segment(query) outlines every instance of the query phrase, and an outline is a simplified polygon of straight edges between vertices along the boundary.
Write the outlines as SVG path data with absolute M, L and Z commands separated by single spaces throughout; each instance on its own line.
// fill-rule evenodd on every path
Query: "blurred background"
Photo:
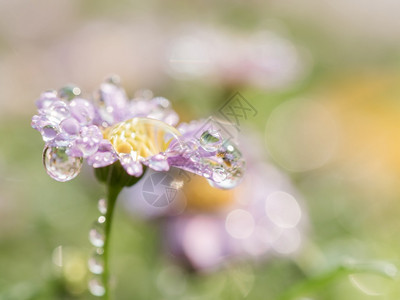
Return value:
M 249 170 L 242 185 L 230 192 L 210 191 L 206 182 L 193 178 L 183 189 L 184 205 L 167 212 L 164 208 L 147 207 L 134 190 L 125 192 L 116 212 L 111 255 L 115 299 L 308 299 L 400 299 L 399 275 L 400 229 L 400 141 L 397 128 L 400 120 L 400 35 L 399 2 L 394 0 L 280 1 L 144 1 L 64 0 L 10 1 L 0 0 L 0 299 L 96 299 L 87 290 L 88 273 L 87 262 L 92 250 L 88 240 L 88 231 L 98 215 L 97 200 L 104 196 L 104 187 L 96 181 L 89 167 L 69 183 L 57 183 L 46 174 L 41 161 L 43 145 L 40 135 L 30 127 L 31 116 L 36 113 L 35 101 L 43 90 L 55 89 L 74 82 L 89 96 L 108 74 L 119 74 L 130 98 L 144 88 L 170 100 L 183 121 L 216 115 L 237 91 L 257 112 L 240 120 L 239 133 Z

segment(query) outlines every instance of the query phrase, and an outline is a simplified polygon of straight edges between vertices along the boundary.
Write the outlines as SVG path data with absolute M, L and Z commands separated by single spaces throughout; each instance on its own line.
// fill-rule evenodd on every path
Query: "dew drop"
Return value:
M 212 179 L 213 181 L 218 183 L 224 181 L 226 179 L 227 175 L 225 169 L 221 167 L 217 167 L 213 170 Z
M 104 224 L 105 223 L 101 224 L 96 221 L 93 225 L 89 232 L 89 239 L 92 245 L 96 247 L 103 247 L 104 245 L 105 240 L 104 229 Z
M 217 182 L 214 178 L 215 173 L 213 173 L 213 180 L 209 180 L 209 184 L 214 187 L 222 189 L 231 189 L 237 186 L 241 181 L 243 176 L 242 175 L 242 171 L 236 171 L 232 173 L 229 173 L 226 175 L 224 180 Z
M 103 198 L 98 201 L 98 209 L 100 213 L 104 215 L 105 214 L 107 213 L 107 203 L 105 199 Z
M 72 157 L 67 155 L 66 151 L 67 147 L 45 147 L 43 154 L 43 161 L 46 171 L 49 175 L 49 176 L 58 181 L 63 182 L 71 180 L 76 177 L 79 173 L 81 169 L 83 160 L 81 157 Z
M 85 127 L 80 131 L 81 136 L 77 140 L 76 138 L 75 144 L 76 148 L 80 150 L 85 158 L 95 153 L 98 149 L 100 143 L 102 139 L 102 134 L 100 130 L 95 126 L 94 125 L 92 126 Z
M 89 259 L 88 262 L 88 267 L 90 271 L 94 274 L 102 274 L 104 270 L 104 259 L 102 254 L 99 254 L 96 250 Z
M 47 116 L 51 123 L 58 124 L 69 116 L 69 111 L 67 105 L 62 101 L 53 101 L 51 105 L 45 109 L 45 112 Z
M 245 166 L 245 162 L 240 152 L 234 144 L 230 141 L 225 141 L 222 145 L 218 150 L 219 157 L 222 157 L 223 162 L 222 166 L 218 167 L 214 169 L 213 174 L 209 183 L 214 187 L 225 189 L 229 189 L 233 188 L 239 184 L 243 177 Z
M 206 151 L 210 152 L 218 150 L 218 149 L 221 145 L 221 139 L 218 133 L 216 132 L 211 132 L 207 130 L 208 131 L 203 132 L 199 140 L 201 145 Z
M 77 136 L 79 133 L 80 127 L 79 123 L 76 119 L 72 118 L 66 118 L 68 119 L 64 119 L 60 124 L 60 126 L 63 132 L 67 134 L 69 136 Z
M 68 85 L 66 86 L 65 86 L 58 91 L 58 96 L 62 99 L 67 100 L 71 100 L 81 94 L 81 92 L 80 88 L 74 85 Z
M 213 172 L 212 171 L 210 168 L 205 168 L 203 171 L 202 176 L 207 179 L 210 178 Z
M 88 124 L 92 121 L 95 116 L 95 110 L 92 104 L 88 101 L 84 99 L 77 98 L 71 101 L 69 106 L 71 115 L 81 124 Z
M 40 97 L 37 101 L 36 104 L 39 109 L 43 109 L 49 107 L 53 102 L 57 100 L 57 92 L 53 90 L 50 90 L 43 92 Z
M 43 140 L 46 142 L 53 140 L 57 135 L 58 134 L 58 130 L 57 130 L 56 126 L 54 126 L 50 124 L 46 125 L 41 129 L 41 131 Z
M 158 154 L 148 159 L 147 163 L 150 168 L 156 171 L 168 171 L 169 169 L 169 165 L 166 156 L 162 154 Z
M 88 288 L 92 295 L 100 297 L 104 295 L 106 291 L 105 288 L 102 283 L 100 278 L 96 277 L 93 277 L 89 282 Z

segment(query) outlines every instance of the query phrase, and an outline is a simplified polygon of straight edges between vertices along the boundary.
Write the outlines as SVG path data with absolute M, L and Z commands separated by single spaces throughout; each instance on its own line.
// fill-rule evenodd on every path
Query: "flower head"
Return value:
M 45 143 L 43 158 L 47 173 L 53 178 L 59 181 L 71 180 L 78 175 L 84 158 L 93 168 L 102 168 L 113 164 L 118 161 L 129 175 L 137 177 L 142 175 L 144 165 L 156 171 L 166 171 L 174 166 L 207 178 L 215 185 L 221 188 L 230 188 L 237 184 L 242 176 L 245 164 L 240 152 L 234 144 L 224 139 L 220 133 L 208 130 L 200 131 L 203 123 L 199 121 L 174 127 L 180 120 L 167 99 L 160 97 L 154 97 L 150 91 L 145 91 L 130 101 L 125 92 L 114 78 L 102 83 L 94 98 L 90 100 L 82 97 L 79 88 L 74 86 L 66 87 L 58 91 L 48 91 L 43 93 L 37 101 L 38 114 L 32 117 L 32 127 L 40 132 Z
M 244 260 L 253 260 L 262 261 L 269 258 L 275 254 L 282 256 L 295 256 L 300 249 L 308 227 L 307 212 L 302 202 L 302 197 L 291 183 L 289 178 L 264 157 L 263 148 L 259 141 L 259 136 L 253 136 L 251 131 L 246 131 L 240 138 L 243 145 L 243 154 L 246 158 L 247 166 L 246 175 L 239 187 L 231 190 L 216 190 L 206 184 L 203 178 L 196 176 L 191 177 L 191 181 L 178 192 L 173 201 L 165 202 L 162 206 L 147 200 L 145 183 L 149 174 L 143 179 L 144 183 L 142 187 L 134 187 L 124 192 L 125 206 L 128 211 L 135 215 L 150 219 L 155 218 L 162 224 L 164 250 L 185 266 L 200 272 L 207 272 L 217 270 L 233 261 Z M 166 177 L 177 177 L 173 170 L 166 173 Z M 162 190 L 154 192 L 161 194 Z

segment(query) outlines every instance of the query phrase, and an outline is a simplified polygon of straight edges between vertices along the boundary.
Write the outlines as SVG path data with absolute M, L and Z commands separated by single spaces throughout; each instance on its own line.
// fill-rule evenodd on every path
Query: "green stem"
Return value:
M 104 245 L 103 249 L 104 269 L 102 276 L 103 285 L 105 289 L 105 293 L 102 299 L 109 300 L 110 296 L 109 277 L 110 277 L 109 270 L 109 247 L 111 236 L 111 231 L 112 219 L 115 206 L 117 198 L 123 187 L 114 185 L 107 185 L 107 211 L 105 217 L 105 232 L 104 230 L 105 238 Z
M 105 293 L 102 298 L 105 300 L 110 300 L 109 273 L 109 246 L 111 239 L 111 229 L 113 214 L 118 195 L 124 187 L 128 187 L 133 185 L 141 179 L 143 175 L 139 177 L 131 176 L 124 170 L 119 161 L 109 166 L 99 168 L 95 168 L 95 174 L 98 180 L 106 184 L 107 192 L 107 209 L 105 217 L 104 230 L 103 260 L 104 266 L 102 277 L 102 284 L 105 289 Z

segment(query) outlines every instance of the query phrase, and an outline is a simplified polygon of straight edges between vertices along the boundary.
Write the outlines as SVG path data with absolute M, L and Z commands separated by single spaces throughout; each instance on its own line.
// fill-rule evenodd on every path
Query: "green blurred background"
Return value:
M 392 0 L 280 1 L 120 1 L 39 0 L 34 2 L 0 0 L 0 299 L 93 299 L 87 291 L 86 261 L 91 249 L 87 237 L 91 222 L 97 217 L 96 202 L 105 192 L 88 167 L 78 179 L 62 184 L 47 177 L 41 162 L 43 143 L 39 134 L 30 128 L 30 118 L 36 111 L 34 102 L 43 90 L 60 87 L 67 83 L 76 83 L 85 91 L 93 91 L 107 74 L 118 73 L 129 95 L 142 88 L 148 88 L 170 100 L 184 121 L 213 114 L 237 90 L 258 110 L 257 116 L 248 119 L 246 125 L 259 132 L 263 150 L 281 170 L 289 175 L 303 196 L 310 222 L 307 242 L 296 259 L 275 256 L 262 264 L 235 264 L 208 275 L 188 273 L 162 254 L 159 224 L 133 218 L 118 206 L 114 226 L 112 261 L 115 278 L 115 299 L 276 299 L 291 288 L 295 295 L 284 299 L 400 299 L 400 277 L 388 278 L 380 273 L 394 274 L 399 265 L 400 235 L 400 143 L 398 131 L 400 112 L 400 39 L 400 3 Z M 362 268 L 353 271 L 346 267 L 349 261 L 359 262 Z M 215 44 L 222 53 L 211 57 L 209 51 Z M 56 265 L 61 249 L 63 254 L 63 267 Z

